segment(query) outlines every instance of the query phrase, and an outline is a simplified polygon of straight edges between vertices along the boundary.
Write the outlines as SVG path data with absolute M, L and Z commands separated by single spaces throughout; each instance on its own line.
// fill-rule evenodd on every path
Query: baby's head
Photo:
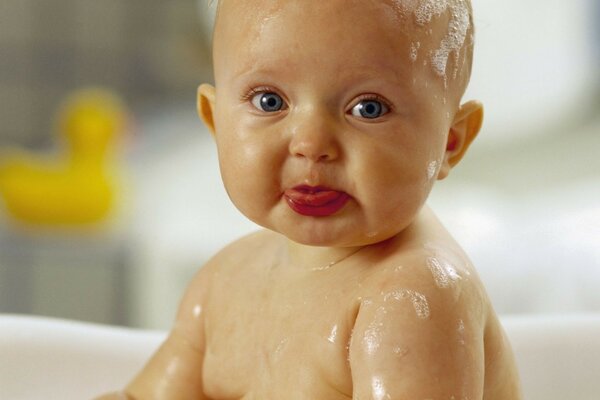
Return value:
M 312 20 L 303 21 L 326 36 L 342 30 L 344 23 L 350 22 L 353 28 L 359 30 L 363 27 L 360 20 L 366 20 L 375 25 L 384 25 L 390 35 L 401 35 L 405 37 L 404 47 L 396 56 L 395 62 L 408 62 L 429 66 L 445 85 L 454 85 L 457 95 L 462 96 L 470 78 L 473 53 L 473 35 L 474 31 L 471 0 L 362 0 L 332 1 L 324 2 L 312 1 L 226 0 L 216 1 L 217 7 L 215 29 L 215 52 L 219 51 L 221 47 L 219 40 L 223 31 L 231 31 L 232 25 L 240 30 L 248 30 L 241 23 L 246 22 L 259 32 L 269 19 L 277 17 L 284 8 L 292 8 L 298 11 L 304 11 L 305 17 Z M 245 46 L 249 43 L 238 42 L 238 46 Z M 322 16 L 318 22 L 313 17 Z M 334 15 L 327 16 L 327 9 Z
M 216 88 L 203 84 L 199 91 L 199 112 L 216 137 L 223 180 L 233 202 L 249 218 L 300 243 L 329 246 L 351 246 L 369 244 L 392 237 L 410 225 L 423 205 L 435 180 L 444 178 L 461 158 L 481 126 L 482 110 L 479 103 L 470 102 L 461 106 L 460 101 L 469 79 L 471 67 L 473 30 L 470 3 L 466 0 L 221 0 L 218 6 L 214 37 L 214 67 Z

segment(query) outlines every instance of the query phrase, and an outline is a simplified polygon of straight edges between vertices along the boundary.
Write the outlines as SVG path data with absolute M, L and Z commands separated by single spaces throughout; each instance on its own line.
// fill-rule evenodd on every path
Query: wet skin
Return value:
M 420 55 L 435 49 L 446 35 L 449 17 L 442 15 L 420 30 L 407 23 L 392 5 L 404 2 L 339 0 L 298 2 L 229 0 L 221 5 L 215 33 L 214 52 L 216 88 L 205 84 L 199 89 L 199 112 L 215 136 L 222 175 L 229 197 L 244 215 L 268 229 L 242 239 L 220 252 L 199 272 L 186 293 L 170 337 L 127 390 L 134 398 L 203 399 L 468 399 L 505 400 L 520 399 L 517 376 L 512 353 L 483 288 L 468 258 L 424 203 L 436 179 L 444 179 L 459 161 L 480 129 L 482 112 L 479 102 L 460 104 L 465 78 L 463 70 L 445 80 L 425 63 L 411 59 L 411 50 L 418 40 Z
M 310 271 L 279 263 L 272 256 L 251 266 L 239 258 L 239 250 L 233 246 L 234 260 L 221 260 L 232 266 L 230 274 L 221 275 L 212 283 L 211 298 L 217 312 L 207 311 L 206 320 L 212 331 L 206 338 L 208 355 L 205 359 L 205 391 L 215 398 L 275 399 L 280 398 L 309 399 L 315 398 L 332 399 L 357 398 L 364 399 L 439 398 L 462 398 L 511 399 L 516 398 L 511 355 L 480 282 L 466 256 L 447 234 L 429 211 L 423 211 L 421 218 L 399 238 L 371 246 L 341 263 L 325 270 Z M 264 232 L 238 244 L 243 248 L 265 247 L 272 254 L 284 254 L 285 243 L 276 235 Z M 426 262 L 433 258 L 446 265 L 452 265 L 458 278 L 455 284 L 442 287 L 436 283 L 435 275 Z M 427 309 L 413 299 L 394 295 L 406 289 L 421 295 Z M 244 273 L 234 266 L 239 262 L 244 263 Z M 232 294 L 231 287 L 244 289 Z M 485 368 L 485 363 L 494 364 L 494 368 Z M 262 300 L 249 303 L 249 298 Z
M 287 239 L 276 233 L 265 231 L 246 237 L 224 249 L 203 268 L 192 283 L 183 301 L 172 335 L 128 389 L 136 398 L 179 399 L 316 399 L 451 399 L 519 399 L 518 380 L 511 351 L 481 283 L 467 257 L 427 207 L 410 227 L 391 240 L 369 246 L 331 268 L 309 270 L 289 261 Z M 447 285 L 430 262 L 433 258 L 446 269 Z M 406 289 L 423 297 L 419 301 L 397 294 Z

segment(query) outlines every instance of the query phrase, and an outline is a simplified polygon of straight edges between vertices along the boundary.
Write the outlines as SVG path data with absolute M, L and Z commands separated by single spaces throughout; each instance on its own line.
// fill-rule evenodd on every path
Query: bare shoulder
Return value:
M 201 304 L 204 309 L 213 308 L 222 303 L 223 297 L 227 297 L 231 300 L 237 290 L 247 287 L 248 282 L 255 279 L 257 271 L 263 266 L 272 262 L 279 254 L 281 237 L 274 233 L 266 230 L 261 230 L 242 237 L 229 244 L 214 255 L 203 265 L 192 279 L 187 289 L 181 304 L 180 310 L 183 314 L 184 319 Z
M 269 232 L 259 231 L 243 237 L 231 243 L 218 252 L 201 267 L 190 282 L 180 303 L 175 326 L 189 332 L 189 336 L 201 337 L 198 331 L 201 325 L 203 312 L 208 308 L 214 293 L 219 291 L 219 287 L 229 282 L 232 278 L 239 265 L 253 259 L 250 255 L 269 243 Z
M 363 327 L 367 327 L 382 323 L 391 329 L 396 337 L 402 337 L 404 342 L 415 348 L 437 347 L 444 342 L 449 352 L 469 349 L 472 365 L 482 365 L 484 354 L 479 352 L 483 347 L 488 317 L 490 310 L 488 298 L 480 280 L 468 259 L 459 248 L 428 245 L 401 249 L 384 258 L 365 282 L 360 304 L 358 323 L 362 323 Z M 431 356 L 429 360 L 435 365 L 437 359 Z
M 196 274 L 188 286 L 179 307 L 175 323 L 167 339 L 139 374 L 127 387 L 127 393 L 138 399 L 161 398 L 186 398 L 205 399 L 203 392 L 203 362 L 206 349 L 208 316 L 211 312 L 219 314 L 220 309 L 215 310 L 213 299 L 216 293 L 225 293 L 231 290 L 227 277 L 233 274 L 234 267 L 249 255 L 251 250 L 269 242 L 263 231 L 242 238 L 229 245 L 212 257 Z
M 257 256 L 264 254 L 269 250 L 268 246 L 273 247 L 273 241 L 275 234 L 265 230 L 261 230 L 249 234 L 238 239 L 229 244 L 215 254 L 201 267 L 192 280 L 188 290 L 197 293 L 204 293 L 208 292 L 211 285 L 215 280 L 233 273 L 239 265 L 246 265 L 257 260 Z
M 484 335 L 486 316 L 486 300 L 479 281 L 469 265 L 462 265 L 460 257 L 442 248 L 416 246 L 409 249 L 405 248 L 384 258 L 365 282 L 351 342 L 350 357 L 357 397 L 369 396 L 374 378 L 395 398 L 482 398 L 485 372 Z
M 363 381 L 365 395 L 369 389 L 367 377 L 380 372 L 367 370 L 368 361 L 376 359 L 378 363 L 400 372 L 387 376 L 391 385 L 396 385 L 396 393 L 411 398 L 436 398 L 460 393 L 468 398 L 476 398 L 503 399 L 519 399 L 519 383 L 512 351 L 477 273 L 467 256 L 454 242 L 442 240 L 436 243 L 428 240 L 428 244 L 396 249 L 379 261 L 363 284 L 358 315 L 355 323 L 351 358 L 355 367 L 355 381 Z M 455 372 L 441 374 L 445 381 L 433 384 L 437 391 L 428 391 L 427 386 L 413 386 L 408 382 L 427 381 L 430 377 L 422 375 L 422 371 L 433 371 L 448 367 Z M 403 381 L 400 376 L 412 378 Z
M 240 265 L 245 265 L 254 260 L 258 260 L 260 256 L 265 256 L 269 251 L 273 252 L 276 247 L 274 243 L 280 240 L 278 235 L 267 230 L 260 230 L 242 237 L 230 243 L 215 254 L 205 265 L 202 269 L 206 270 L 205 274 L 210 275 L 216 275 L 225 274 L 236 268 Z
M 384 259 L 374 268 L 365 285 L 366 291 L 365 296 L 384 299 L 397 298 L 406 299 L 421 307 L 419 312 L 420 316 L 429 318 L 447 316 L 455 316 L 466 313 L 472 318 L 484 325 L 487 313 L 488 301 L 484 288 L 472 264 L 460 248 L 429 245 L 397 250 Z

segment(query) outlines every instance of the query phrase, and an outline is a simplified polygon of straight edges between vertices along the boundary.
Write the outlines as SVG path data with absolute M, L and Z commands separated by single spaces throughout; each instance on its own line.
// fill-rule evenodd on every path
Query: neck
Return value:
M 337 247 L 324 247 L 303 245 L 287 239 L 287 252 L 290 265 L 295 266 L 304 270 L 325 270 L 333 267 L 338 264 L 351 258 L 357 253 L 367 246 Z
M 429 231 L 425 234 L 424 230 L 428 230 L 427 226 L 439 225 L 439 223 L 431 210 L 425 205 L 410 225 L 400 232 L 390 237 L 374 243 L 359 246 L 339 247 L 325 247 L 305 245 L 286 239 L 286 250 L 287 262 L 291 265 L 304 270 L 324 270 L 346 261 L 365 256 L 363 249 L 368 248 L 377 249 L 383 257 L 389 252 L 402 246 L 410 247 L 422 242 L 424 236 L 433 237 L 437 236 L 435 230 Z M 369 254 L 373 255 L 372 250 Z

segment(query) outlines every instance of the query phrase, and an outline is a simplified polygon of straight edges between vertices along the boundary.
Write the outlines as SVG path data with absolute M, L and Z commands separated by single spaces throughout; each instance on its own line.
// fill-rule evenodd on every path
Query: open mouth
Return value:
M 320 217 L 332 215 L 339 211 L 351 197 L 345 192 L 319 186 L 317 187 L 302 185 L 291 189 L 287 189 L 284 193 L 284 198 L 291 209 L 299 214 L 306 216 L 311 216 Z

